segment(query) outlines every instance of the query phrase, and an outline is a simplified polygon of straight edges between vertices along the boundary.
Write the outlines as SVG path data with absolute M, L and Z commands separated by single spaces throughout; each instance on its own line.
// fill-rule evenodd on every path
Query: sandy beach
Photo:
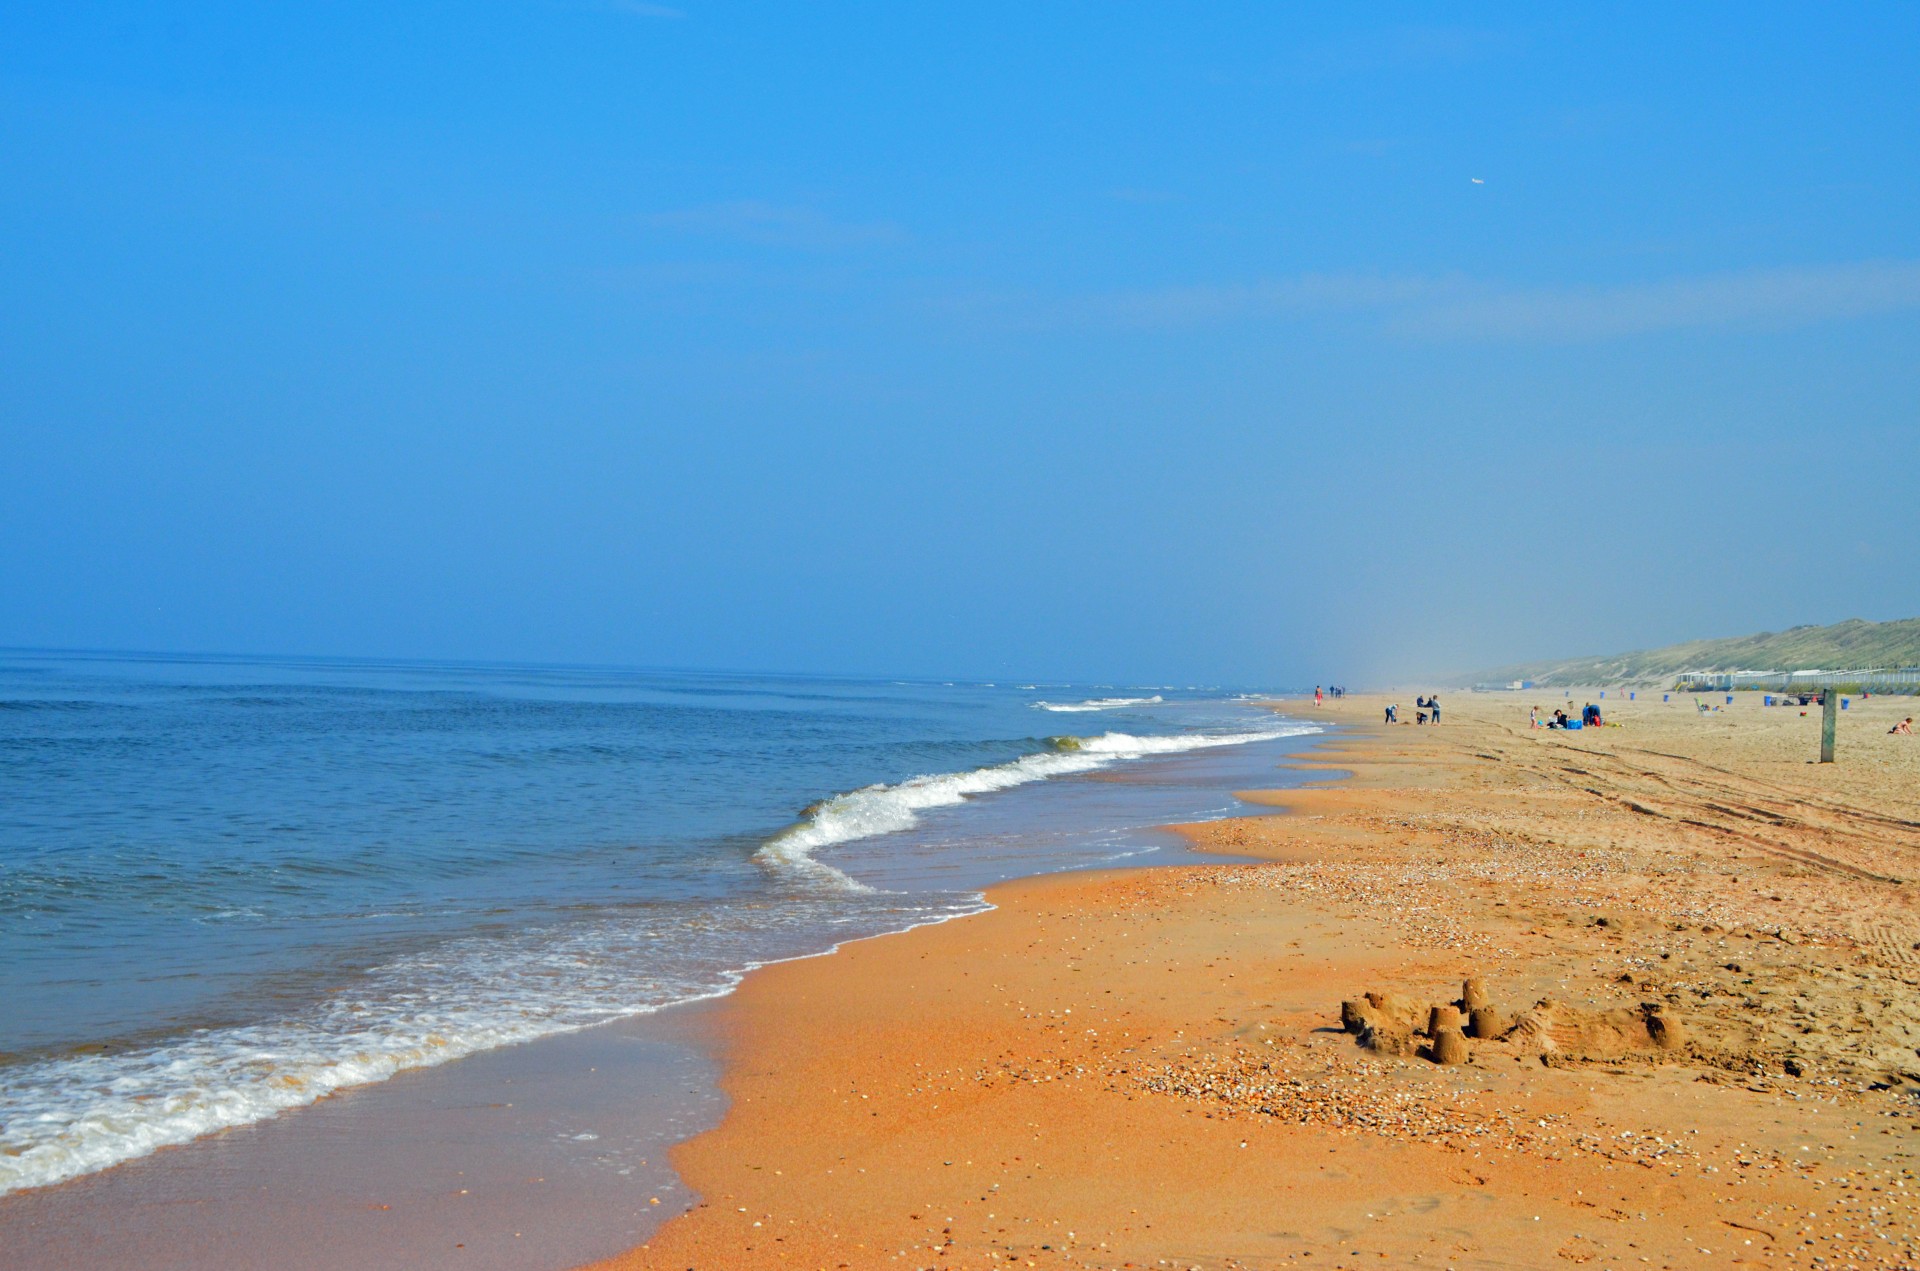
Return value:
M 1920 736 L 1889 729 L 1920 710 L 1920 3 L 1560 6 L 528 3 L 13 0 L 0 13 L 0 316 L 0 1218 L 0 1271 L 1274 1271 L 1278 1268 L 1920 1268 Z M 1853 696 L 1821 763 L 1823 709 L 1762 699 L 1830 686 Z M 1608 716 L 1575 732 L 1528 718 L 1593 702 Z
M 1380 726 L 1382 698 L 1348 697 L 1317 712 L 1345 726 L 1315 756 L 1327 779 L 1304 789 L 1248 797 L 1281 813 L 1186 827 L 1198 847 L 1231 855 L 1223 865 L 1060 875 L 995 888 L 992 912 L 761 970 L 708 1016 L 732 1106 L 719 1127 L 676 1148 L 673 1162 L 702 1202 L 606 1269 L 772 1267 L 1533 1267 L 1916 1266 L 1920 1248 L 1913 1203 L 1920 1034 L 1920 739 L 1885 735 L 1913 699 L 1857 701 L 1841 716 L 1840 763 L 1817 766 L 1818 710 L 1763 709 L 1754 693 L 1715 713 L 1643 692 L 1635 703 L 1606 701 L 1613 727 L 1570 733 L 1527 728 L 1527 707 L 1561 705 L 1561 694 L 1447 694 L 1443 727 Z M 1449 1032 L 1458 1003 L 1483 1007 Z

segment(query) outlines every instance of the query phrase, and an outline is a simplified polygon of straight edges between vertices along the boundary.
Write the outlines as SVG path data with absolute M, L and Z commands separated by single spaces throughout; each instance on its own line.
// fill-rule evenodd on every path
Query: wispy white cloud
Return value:
M 1297 46 L 1293 52 L 1294 71 L 1317 75 L 1361 74 L 1431 65 L 1458 65 L 1485 59 L 1511 55 L 1522 51 L 1523 43 L 1516 35 L 1503 31 L 1439 25 L 1398 25 L 1355 31 L 1324 41 Z
M 1920 309 L 1920 262 L 1892 260 L 1825 266 L 1760 269 L 1607 287 L 1510 289 L 1440 298 L 1395 319 L 1409 330 L 1438 336 L 1584 340 L 1690 328 L 1729 326 L 1783 327 Z
M 893 222 L 844 222 L 805 206 L 786 206 L 745 199 L 647 215 L 641 224 L 658 230 L 731 239 L 758 245 L 817 251 L 833 251 L 903 242 L 909 237 L 904 229 Z
M 1188 286 L 1094 296 L 1070 304 L 1083 317 L 1131 327 L 1173 326 L 1272 315 L 1299 315 L 1383 310 L 1406 305 L 1446 284 L 1419 278 L 1367 275 L 1303 275 L 1291 278 L 1218 286 Z
M 1163 328 L 1273 318 L 1311 319 L 1344 316 L 1399 335 L 1425 339 L 1579 342 L 1674 330 L 1725 327 L 1786 327 L 1920 309 L 1920 261 L 1886 260 L 1835 265 L 1757 269 L 1610 286 L 1516 286 L 1455 276 L 1323 274 L 1226 285 L 1176 287 L 1085 296 L 1056 301 L 1026 298 L 998 306 L 1019 325 Z

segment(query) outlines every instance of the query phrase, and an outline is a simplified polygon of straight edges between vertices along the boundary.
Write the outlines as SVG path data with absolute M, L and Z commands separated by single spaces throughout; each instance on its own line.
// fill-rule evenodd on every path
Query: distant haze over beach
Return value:
M 1091 697 L 1149 697 L 1158 685 L 1353 682 L 1920 611 L 1920 118 L 1910 85 L 1920 8 L 1908 4 L 1563 12 L 1494 5 L 1353 8 L 658 4 L 549 0 L 471 6 L 20 1 L 0 17 L 0 646 L 274 653 L 1077 681 Z
M 1452 682 L 1493 686 L 1532 681 L 1541 685 L 1662 684 L 1690 672 L 1794 672 L 1920 669 L 1920 618 L 1878 623 L 1849 620 L 1824 627 L 1809 625 L 1744 637 L 1696 640 L 1656 649 L 1517 664 L 1452 678 Z M 1861 683 L 1871 688 L 1874 681 L 1862 679 Z

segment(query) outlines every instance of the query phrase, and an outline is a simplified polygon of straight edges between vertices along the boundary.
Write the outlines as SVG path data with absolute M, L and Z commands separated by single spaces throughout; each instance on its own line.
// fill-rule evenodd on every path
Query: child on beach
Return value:
M 1889 730 L 1891 735 L 1914 735 L 1913 724 L 1913 717 L 1908 717 Z

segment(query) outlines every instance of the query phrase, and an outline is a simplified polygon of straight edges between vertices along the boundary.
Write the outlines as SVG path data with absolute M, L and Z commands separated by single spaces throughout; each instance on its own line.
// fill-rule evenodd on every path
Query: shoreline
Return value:
M 850 943 L 828 957 L 758 971 L 706 1016 L 730 1110 L 669 1157 L 700 1203 L 601 1269 L 792 1266 L 1046 1267 L 1343 1265 L 1387 1259 L 1436 1265 L 1902 1265 L 1920 1254 L 1911 1205 L 1915 1069 L 1915 957 L 1899 948 L 1920 917 L 1888 876 L 1915 841 L 1903 789 L 1913 755 L 1882 746 L 1848 770 L 1796 771 L 1774 753 L 1798 743 L 1788 720 L 1726 733 L 1653 703 L 1621 704 L 1625 731 L 1543 737 L 1525 730 L 1525 698 L 1454 696 L 1442 729 L 1374 727 L 1379 703 L 1364 697 L 1296 715 L 1349 725 L 1291 761 L 1332 780 L 1245 798 L 1292 812 L 1182 826 L 1197 848 L 1261 861 L 1040 876 L 989 889 L 992 910 L 958 922 Z M 1341 1028 L 1341 1003 L 1370 988 L 1442 1004 L 1477 974 L 1520 1030 L 1453 1067 L 1362 1046 Z M 1663 1049 L 1642 1021 L 1664 1012 L 1684 1042 Z M 1794 825 L 1767 800 L 1812 809 Z
M 831 957 L 843 938 L 814 949 L 743 966 L 720 992 L 606 1024 L 562 1032 L 342 1090 L 272 1118 L 233 1127 L 102 1170 L 0 1199 L 0 1231 L 25 1269 L 92 1265 L 96 1258 L 152 1266 L 330 1266 L 345 1258 L 363 1266 L 410 1266 L 457 1251 L 463 1265 L 520 1271 L 602 1257 L 650 1234 L 664 1210 L 680 1206 L 688 1191 L 664 1163 L 667 1147 L 717 1120 L 718 1105 L 703 1037 L 705 1010 L 728 997 L 742 978 L 789 962 Z M 1248 772 L 1266 770 L 1285 750 L 1254 760 L 1234 747 L 1200 747 L 1103 772 L 1073 806 L 1085 811 L 1087 798 L 1210 815 Z M 1126 830 L 1126 855 L 1157 862 L 1195 860 L 1183 839 L 1157 829 Z M 908 918 L 896 934 L 946 922 L 944 915 Z M 1015 804 L 986 825 L 1026 824 Z M 355 1143 L 371 1155 L 354 1163 Z
M 1211 693 L 1083 703 L 1096 714 L 1048 715 L 1025 686 L 435 664 L 406 668 L 228 658 L 195 670 L 53 656 L 0 661 L 0 677 L 28 746 L 12 786 L 17 844 L 0 947 L 10 1007 L 0 1018 L 0 1244 L 14 1197 L 71 1182 L 413 1072 L 726 990 L 733 971 L 967 907 L 984 882 L 1134 850 L 1132 828 L 1212 814 L 1223 797 L 1169 780 L 1132 787 L 1050 779 L 1136 764 L 1194 772 L 1179 754 L 1233 749 L 1290 731 L 1263 712 Z M 820 847 L 841 872 L 812 865 Z

